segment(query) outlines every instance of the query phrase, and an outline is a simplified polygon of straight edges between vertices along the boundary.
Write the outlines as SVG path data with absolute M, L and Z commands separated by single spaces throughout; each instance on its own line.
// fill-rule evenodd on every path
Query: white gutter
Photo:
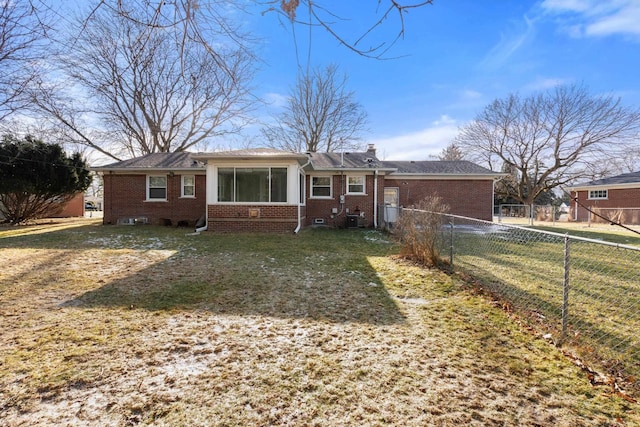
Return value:
M 301 209 L 302 201 L 299 196 L 299 199 L 297 205 L 297 227 L 293 230 L 296 235 L 300 230 L 302 226 L 301 221 Z M 297 175 L 297 183 L 298 193 L 300 193 L 299 188 L 300 190 L 300 183 L 301 171 L 305 171 L 303 169 L 311 163 L 311 158 L 309 157 L 306 163 L 302 166 L 298 166 Z M 303 193 L 306 198 L 306 188 Z M 305 188 L 306 186 L 306 181 L 305 184 Z
M 378 200 L 378 169 L 375 169 L 374 174 L 374 190 L 373 217 L 373 221 L 374 229 L 378 228 L 377 220 L 378 204 L 377 198 Z

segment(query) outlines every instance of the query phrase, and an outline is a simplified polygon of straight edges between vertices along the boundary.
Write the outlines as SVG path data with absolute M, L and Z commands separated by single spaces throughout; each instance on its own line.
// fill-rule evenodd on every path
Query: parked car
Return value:
M 96 211 L 98 210 L 94 203 L 92 202 L 85 202 L 85 210 L 88 211 Z

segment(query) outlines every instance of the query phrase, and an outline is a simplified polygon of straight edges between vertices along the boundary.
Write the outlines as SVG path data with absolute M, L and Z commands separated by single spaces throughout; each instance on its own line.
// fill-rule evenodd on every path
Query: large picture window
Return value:
M 147 200 L 155 200 L 153 201 L 166 200 L 167 198 L 167 176 L 147 176 Z
M 287 202 L 287 168 L 270 168 L 218 168 L 218 202 L 279 203 Z
M 311 178 L 311 197 L 332 197 L 331 176 L 315 176 Z

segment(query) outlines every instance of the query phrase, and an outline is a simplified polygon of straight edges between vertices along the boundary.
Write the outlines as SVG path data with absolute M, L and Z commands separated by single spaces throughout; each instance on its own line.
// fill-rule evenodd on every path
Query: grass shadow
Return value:
M 140 308 L 150 310 L 177 310 L 194 309 L 229 315 L 254 316 L 271 316 L 285 318 L 308 318 L 321 321 L 384 324 L 402 323 L 404 319 L 397 306 L 378 279 L 366 257 L 388 253 L 391 244 L 367 241 L 367 231 L 309 231 L 297 236 L 285 235 L 218 235 L 208 233 L 192 238 L 190 246 L 183 242 L 174 243 L 174 254 L 135 272 L 113 280 L 106 279 L 103 284 L 65 303 L 64 306 L 82 308 L 109 307 Z

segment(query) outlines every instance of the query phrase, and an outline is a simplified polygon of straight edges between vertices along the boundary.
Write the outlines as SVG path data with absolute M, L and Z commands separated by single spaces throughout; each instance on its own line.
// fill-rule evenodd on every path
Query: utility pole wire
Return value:
M 583 204 L 579 202 L 578 198 L 577 196 L 573 197 L 566 191 L 564 193 L 568 194 L 571 199 L 574 200 L 577 205 L 583 208 L 593 215 L 602 219 L 606 221 L 611 225 L 615 225 L 639 235 L 640 235 L 640 232 L 629 227 L 623 224 L 619 221 L 611 220 L 611 219 L 599 214 Z

